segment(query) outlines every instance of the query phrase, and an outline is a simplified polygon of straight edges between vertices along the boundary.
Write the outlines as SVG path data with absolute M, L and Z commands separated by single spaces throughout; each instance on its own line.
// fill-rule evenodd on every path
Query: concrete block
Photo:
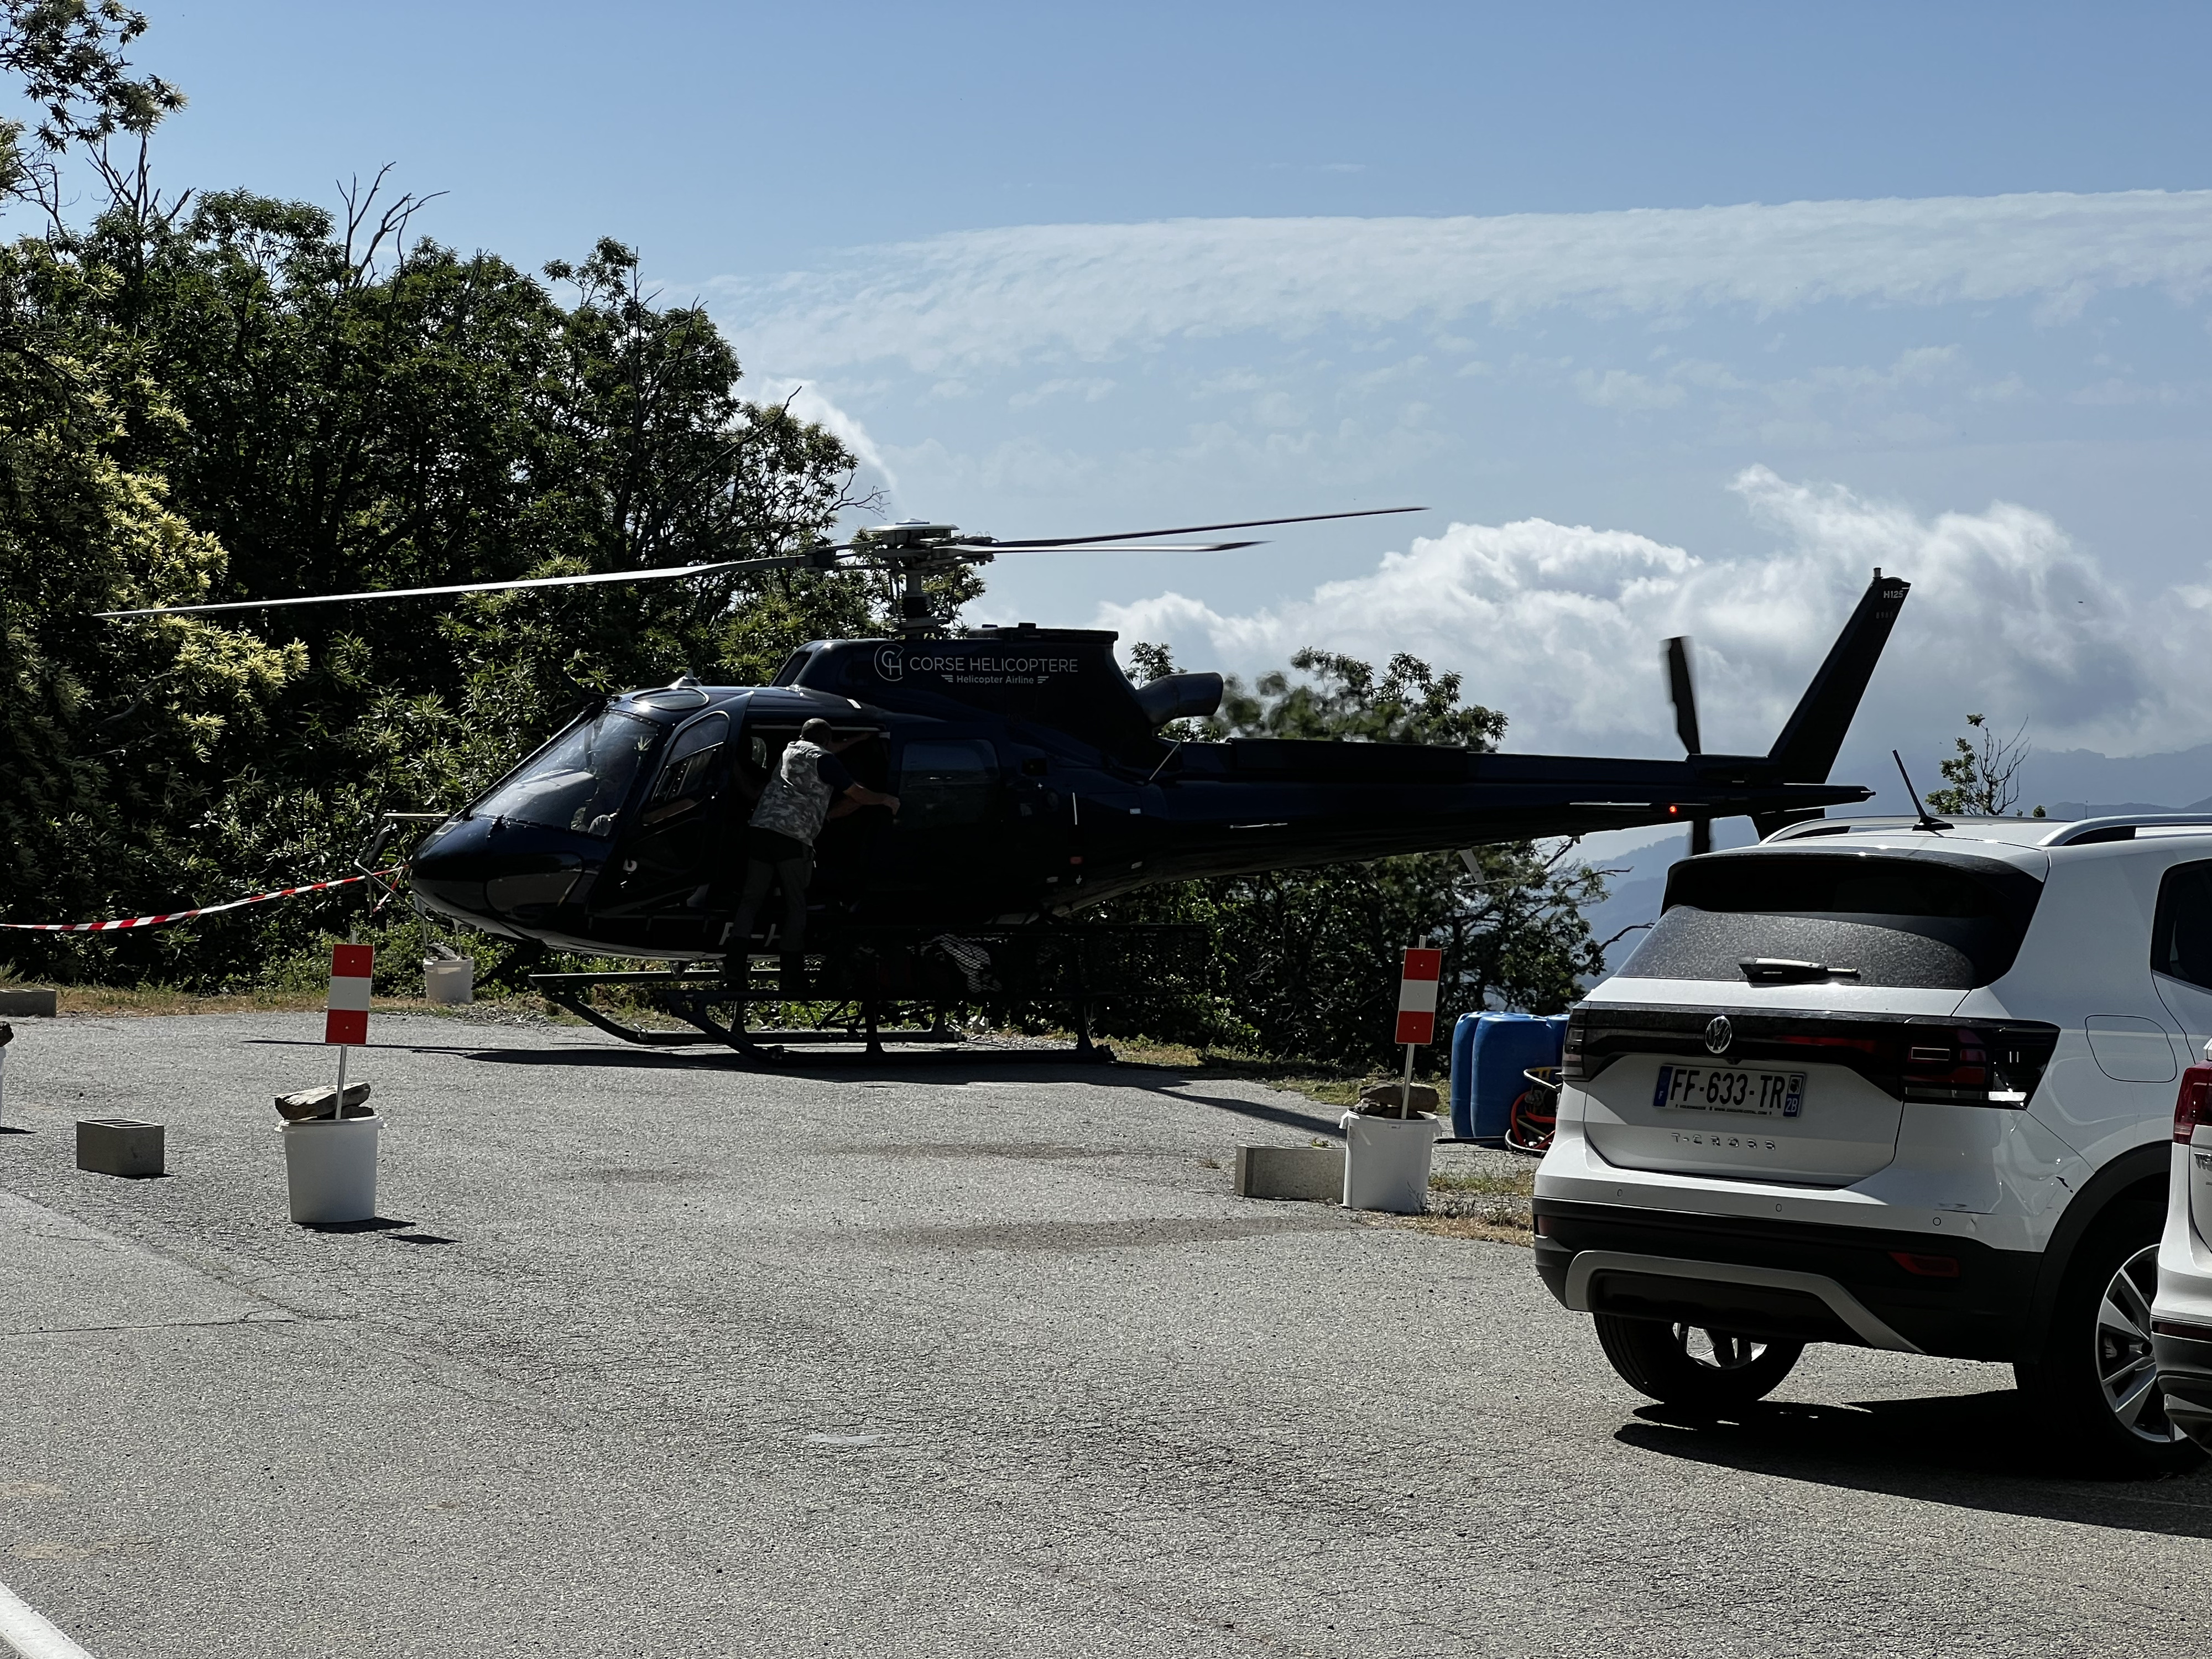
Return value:
M 161 1124 L 118 1118 L 79 1121 L 77 1124 L 76 1166 L 89 1171 L 127 1177 L 158 1176 L 165 1173 L 165 1128 Z
M 1345 1152 L 1341 1147 L 1248 1146 L 1235 1148 L 1233 1168 L 1235 1191 L 1241 1197 L 1338 1201 L 1343 1192 Z
M 0 987 L 0 1016 L 32 1017 L 58 1017 L 58 992 L 52 988 Z

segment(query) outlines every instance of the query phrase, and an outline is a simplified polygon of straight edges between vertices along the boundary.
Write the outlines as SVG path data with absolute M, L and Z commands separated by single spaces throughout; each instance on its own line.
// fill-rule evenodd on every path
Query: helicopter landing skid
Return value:
M 678 969 L 663 970 L 537 974 L 529 981 L 547 1000 L 607 1033 L 636 1045 L 656 1048 L 691 1047 L 708 1040 L 725 1046 L 757 1063 L 774 1064 L 792 1060 L 785 1045 L 863 1044 L 866 1058 L 892 1058 L 884 1043 L 951 1047 L 967 1044 L 966 1036 L 939 1023 L 926 1027 L 883 1028 L 874 1001 L 859 1002 L 859 1026 L 750 1030 L 742 1021 L 748 1001 L 790 1001 L 781 993 L 749 995 L 732 992 L 720 972 Z M 592 988 L 602 985 L 622 986 L 645 992 L 654 1006 L 693 1027 L 698 1033 L 641 1030 L 593 1006 L 588 1000 Z M 1065 1050 L 970 1048 L 969 1055 L 1031 1060 L 1070 1058 L 1097 1063 L 1112 1063 L 1113 1050 L 1091 1041 L 1085 1020 L 1079 1030 L 1077 1047 Z M 712 1017 L 712 1008 L 734 1006 L 738 1016 L 726 1024 Z

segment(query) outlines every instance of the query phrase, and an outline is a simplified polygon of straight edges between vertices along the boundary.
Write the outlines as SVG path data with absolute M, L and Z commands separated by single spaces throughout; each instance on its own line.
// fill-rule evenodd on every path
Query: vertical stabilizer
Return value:
M 1768 756 L 1785 782 L 1826 782 L 1909 589 L 1909 583 L 1878 570 Z

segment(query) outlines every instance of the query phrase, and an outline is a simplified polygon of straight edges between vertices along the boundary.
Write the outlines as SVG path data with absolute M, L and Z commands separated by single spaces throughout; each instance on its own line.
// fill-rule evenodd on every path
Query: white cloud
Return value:
M 898 483 L 884 455 L 860 421 L 832 402 L 816 387 L 787 379 L 769 378 L 762 382 L 763 401 L 787 402 L 794 416 L 826 428 L 843 442 L 864 467 L 872 470 L 895 495 Z
M 2191 298 L 2212 287 L 2212 191 L 2053 193 L 1449 218 L 1312 218 L 1189 220 L 1126 225 L 1036 226 L 962 233 L 855 252 L 841 268 L 754 283 L 726 279 L 709 285 L 751 357 L 794 371 L 897 358 L 927 373 L 1021 362 L 1042 354 L 1096 360 L 1172 338 L 1257 329 L 1297 337 L 1333 319 L 1376 327 L 1419 317 L 1438 323 L 1482 309 L 1501 318 L 1553 307 L 1668 316 L 1692 306 L 1741 305 L 1765 315 L 1835 301 L 1920 305 L 2033 298 L 2048 318 L 2071 316 L 2100 290 L 2153 285 Z
M 2007 503 L 1928 519 L 1838 487 L 1794 483 L 1754 466 L 1732 486 L 1778 543 L 1765 557 L 1712 561 L 1632 532 L 1528 520 L 1500 526 L 1461 524 L 1384 557 L 1370 574 L 1321 586 L 1309 599 L 1248 614 L 1224 614 L 1176 592 L 1099 610 L 1098 622 L 1132 639 L 1173 640 L 1190 666 L 1206 657 L 1247 672 L 1282 665 L 1297 648 L 1314 644 L 1380 659 L 1401 649 L 1465 674 L 1467 695 L 1510 713 L 1514 749 L 1673 752 L 1674 741 L 1659 656 L 1664 637 L 1693 635 L 1705 743 L 1712 749 L 1765 750 L 1877 565 L 1914 584 L 1858 727 L 1915 739 L 1977 710 L 2008 724 L 2025 718 L 2038 744 L 2130 752 L 2183 747 L 2212 737 L 2204 639 L 2212 625 L 2212 588 L 2178 587 L 2144 604 L 2130 599 L 2048 516 Z

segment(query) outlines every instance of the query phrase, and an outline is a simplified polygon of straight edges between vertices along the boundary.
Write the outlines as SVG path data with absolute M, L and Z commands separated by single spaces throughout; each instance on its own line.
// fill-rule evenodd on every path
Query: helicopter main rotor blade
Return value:
M 1265 544 L 1258 539 L 1214 543 L 1126 546 L 1097 545 L 1091 544 L 953 544 L 948 550 L 987 556 L 1004 552 L 1024 554 L 1079 553 L 1211 553 Z
M 802 555 L 706 563 L 686 566 L 446 586 L 184 605 L 161 606 L 95 613 L 101 619 L 119 619 L 153 616 L 264 610 L 356 601 L 453 595 L 592 584 L 664 580 L 747 569 L 787 568 L 808 565 L 808 556 Z
M 1384 509 L 1372 509 L 1264 520 L 1172 527 L 1140 532 L 1096 536 L 988 542 L 969 538 L 976 545 L 994 550 L 1048 549 L 1056 550 L 1107 543 L 1135 541 L 1152 537 L 1204 533 L 1216 531 L 1389 515 L 1425 511 L 1425 507 L 1411 507 Z

